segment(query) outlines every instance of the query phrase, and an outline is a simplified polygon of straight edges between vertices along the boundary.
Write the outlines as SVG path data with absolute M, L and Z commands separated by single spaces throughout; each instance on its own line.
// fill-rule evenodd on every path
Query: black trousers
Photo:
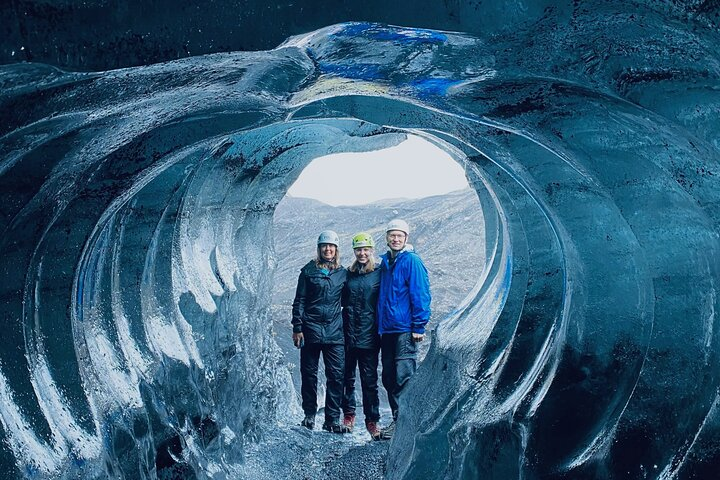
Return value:
M 325 411 L 325 424 L 338 423 L 340 416 L 340 409 L 343 393 L 344 353 L 344 344 L 306 344 L 300 350 L 301 391 L 303 412 L 307 415 L 315 415 L 317 411 L 317 378 L 320 355 L 322 353 L 325 366 L 326 384 Z
M 382 363 L 383 370 L 382 373 L 382 379 L 383 385 L 387 392 L 389 404 L 391 408 L 393 419 L 397 419 L 398 411 L 398 399 L 404 387 L 410 378 L 415 372 L 417 360 L 417 345 L 412 339 L 410 331 L 402 333 L 398 333 L 382 334 L 381 339 Z
M 362 393 L 363 409 L 366 421 L 378 422 L 380 419 L 378 385 L 378 371 L 379 349 L 370 349 L 350 348 L 345 351 L 345 370 L 344 393 L 342 407 L 344 413 L 354 414 L 356 409 L 355 386 L 356 370 L 359 366 Z

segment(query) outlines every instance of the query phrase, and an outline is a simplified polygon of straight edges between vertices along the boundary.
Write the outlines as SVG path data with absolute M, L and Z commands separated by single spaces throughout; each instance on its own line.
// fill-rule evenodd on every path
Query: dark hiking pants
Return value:
M 402 333 L 397 333 L 383 334 L 381 338 L 382 362 L 382 379 L 383 385 L 387 392 L 389 404 L 391 408 L 393 419 L 397 419 L 398 409 L 398 400 L 402 390 L 415 371 L 417 358 L 417 345 L 412 339 L 410 331 Z
M 315 415 L 317 411 L 317 381 L 318 367 L 321 351 L 325 365 L 326 385 L 325 412 L 325 424 L 331 424 L 338 423 L 340 416 L 340 408 L 343 394 L 344 344 L 306 344 L 300 350 L 301 391 L 303 412 L 307 415 Z
M 362 392 L 363 411 L 365 416 L 366 421 L 378 422 L 380 420 L 379 405 L 378 382 L 378 361 L 379 351 L 376 349 L 367 349 L 351 348 L 346 350 L 344 392 L 342 408 L 343 412 L 347 414 L 355 414 L 356 407 L 355 390 L 355 380 L 356 368 L 359 367 Z

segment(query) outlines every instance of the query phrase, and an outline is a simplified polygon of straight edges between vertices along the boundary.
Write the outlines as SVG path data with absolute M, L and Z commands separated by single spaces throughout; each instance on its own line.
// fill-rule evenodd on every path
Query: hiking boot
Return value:
M 300 425 L 312 430 L 314 429 L 315 417 L 315 415 L 305 415 L 304 419 L 302 420 Z
M 343 425 L 347 428 L 348 432 L 352 432 L 354 428 L 355 417 L 355 413 L 345 413 L 343 421 Z
M 394 419 L 389 425 L 382 429 L 381 430 L 381 439 L 385 440 L 389 440 L 392 439 L 395 431 L 395 429 L 396 423 Z
M 346 426 L 336 421 L 332 423 L 323 423 L 322 429 L 326 431 L 333 433 L 344 434 L 350 432 Z
M 377 422 L 370 421 L 366 421 L 365 424 L 368 432 L 370 433 L 372 440 L 381 440 L 381 433 L 382 433 Z

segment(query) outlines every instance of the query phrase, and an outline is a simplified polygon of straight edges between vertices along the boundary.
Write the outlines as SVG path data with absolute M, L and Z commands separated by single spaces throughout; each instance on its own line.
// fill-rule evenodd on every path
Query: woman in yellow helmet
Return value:
M 348 270 L 346 283 L 342 293 L 343 314 L 345 338 L 345 369 L 344 392 L 342 407 L 344 415 L 343 424 L 349 430 L 353 430 L 355 419 L 355 370 L 359 367 L 366 428 L 374 440 L 379 440 L 381 436 L 379 427 L 378 360 L 380 345 L 376 313 L 376 309 L 380 282 L 380 271 L 376 266 L 373 237 L 367 233 L 363 232 L 353 236 L 352 243 L 355 259 Z

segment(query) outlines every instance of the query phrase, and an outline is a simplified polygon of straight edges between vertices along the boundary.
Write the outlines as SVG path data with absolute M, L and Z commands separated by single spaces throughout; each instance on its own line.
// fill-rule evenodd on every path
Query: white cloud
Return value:
M 373 152 L 336 154 L 317 158 L 308 165 L 288 191 L 290 196 L 312 198 L 334 206 L 343 205 L 361 205 L 388 198 L 419 198 L 447 193 L 469 187 L 461 166 L 444 151 L 431 143 L 417 136 L 409 135 L 406 141 L 394 147 Z

